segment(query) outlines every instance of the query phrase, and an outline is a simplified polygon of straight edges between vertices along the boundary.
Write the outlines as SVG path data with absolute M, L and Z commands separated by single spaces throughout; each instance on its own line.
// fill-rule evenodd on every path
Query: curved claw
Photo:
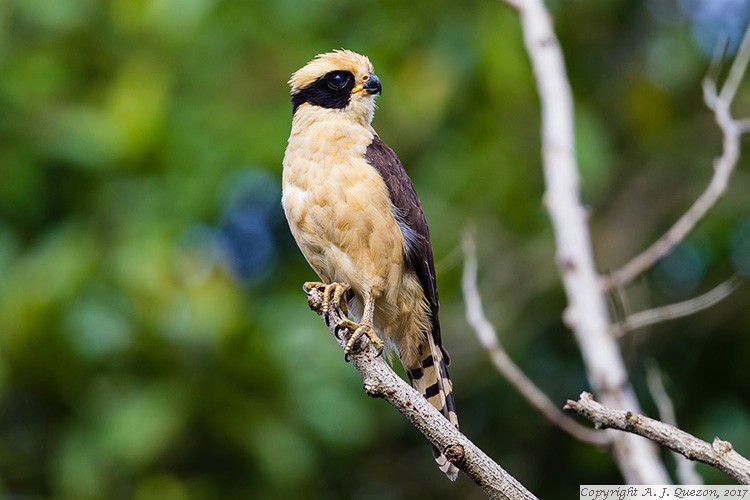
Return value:
M 309 296 L 311 294 L 311 290 L 315 288 L 321 288 L 326 286 L 326 284 L 322 282 L 317 282 L 314 281 L 310 282 L 304 282 L 302 285 L 302 290 L 305 294 Z
M 346 317 L 346 314 L 339 303 L 333 303 L 333 308 L 338 315 L 344 317 Z
M 384 351 L 384 347 L 382 344 L 377 350 L 376 355 L 375 353 L 375 358 L 381 357 Z M 344 359 L 347 363 L 351 361 L 351 357 L 349 352 L 345 352 Z
M 378 349 L 376 353 L 375 358 L 381 357 L 384 351 L 384 345 L 381 345 Z
M 341 331 L 345 329 L 341 324 L 337 324 L 334 328 L 334 335 L 335 335 L 337 339 L 342 340 L 341 333 Z
M 377 335 L 374 330 L 372 324 L 368 323 L 355 323 L 350 320 L 344 320 L 338 324 L 335 332 L 338 338 L 342 338 L 339 335 L 341 329 L 346 328 L 353 332 L 347 342 L 344 350 L 346 363 L 350 360 L 350 353 L 356 349 L 360 349 L 364 346 L 356 346 L 359 339 L 364 336 L 368 338 L 371 344 L 375 346 L 376 350 L 376 358 L 382 355 L 384 348 L 384 343 Z

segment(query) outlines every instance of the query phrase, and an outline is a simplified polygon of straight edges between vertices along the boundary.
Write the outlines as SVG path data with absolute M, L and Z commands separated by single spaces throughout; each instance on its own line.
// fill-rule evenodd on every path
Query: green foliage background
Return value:
M 29 499 L 394 498 L 482 498 L 466 477 L 451 485 L 435 467 L 425 440 L 385 403 L 365 397 L 358 376 L 306 304 L 299 285 L 315 277 L 290 238 L 279 204 L 281 161 L 291 121 L 287 79 L 315 54 L 343 46 L 369 55 L 385 87 L 373 125 L 401 156 L 422 198 L 435 245 L 445 342 L 453 357 L 452 371 L 462 430 L 541 498 L 574 498 L 578 483 L 619 483 L 621 479 L 608 453 L 576 442 L 547 423 L 493 370 L 462 316 L 460 238 L 466 226 L 475 226 L 480 247 L 481 287 L 488 312 L 511 353 L 532 378 L 559 404 L 588 388 L 576 345 L 560 319 L 565 303 L 555 265 L 552 236 L 542 202 L 538 102 L 515 13 L 497 1 L 426 2 L 311 0 L 6 0 L 0 3 L 0 497 Z M 669 227 L 706 185 L 722 140 L 699 94 L 717 26 L 690 17 L 685 2 L 550 1 L 575 93 L 580 164 L 599 265 L 603 271 L 621 265 Z M 750 456 L 750 293 L 746 285 L 712 310 L 633 334 L 623 341 L 632 375 L 647 412 L 656 414 L 644 384 L 644 362 L 653 359 L 663 368 L 681 426 L 707 440 L 719 435 Z M 637 310 L 688 298 L 738 273 L 750 276 L 750 175 L 744 158 L 723 201 L 691 237 L 627 292 L 629 308 Z M 746 2 L 727 2 L 728 31 L 736 40 L 750 16 Z M 736 110 L 750 116 L 748 85 L 741 88 Z M 698 467 L 708 482 L 729 482 L 722 473 Z

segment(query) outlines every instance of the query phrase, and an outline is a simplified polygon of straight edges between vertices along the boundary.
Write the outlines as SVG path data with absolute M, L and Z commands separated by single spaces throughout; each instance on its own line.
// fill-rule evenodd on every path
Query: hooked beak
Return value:
M 381 94 L 382 90 L 382 85 L 380 79 L 373 73 L 369 73 L 363 76 L 359 83 L 353 88 L 352 92 L 355 93 L 363 91 L 370 95 Z

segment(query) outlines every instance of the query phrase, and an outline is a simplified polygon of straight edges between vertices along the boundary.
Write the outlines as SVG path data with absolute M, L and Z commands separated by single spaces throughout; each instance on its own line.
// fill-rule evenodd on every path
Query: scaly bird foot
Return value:
M 344 319 L 338 323 L 335 329 L 337 336 L 341 330 L 346 329 L 353 332 L 349 338 L 345 347 L 345 361 L 348 362 L 352 351 L 357 342 L 362 336 L 366 336 L 375 347 L 377 351 L 376 357 L 382 354 L 384 347 L 383 341 L 379 338 L 371 324 L 365 323 L 356 323 L 348 319 Z
M 327 326 L 329 323 L 329 313 L 332 306 L 337 308 L 342 316 L 346 316 L 348 312 L 345 299 L 342 299 L 351 287 L 345 283 L 332 283 L 328 284 L 320 282 L 305 282 L 302 287 L 304 292 L 309 295 L 311 289 L 318 288 L 323 288 L 323 300 L 320 308 Z

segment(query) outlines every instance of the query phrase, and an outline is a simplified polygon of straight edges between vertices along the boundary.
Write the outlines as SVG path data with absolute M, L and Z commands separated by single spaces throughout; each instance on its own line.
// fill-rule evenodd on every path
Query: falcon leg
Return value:
M 352 332 L 345 347 L 345 359 L 347 363 L 356 343 L 362 336 L 366 336 L 378 350 L 377 355 L 381 354 L 384 348 L 384 343 L 378 336 L 373 328 L 374 300 L 368 293 L 365 297 L 364 311 L 362 320 L 359 324 L 347 318 L 345 318 L 338 322 L 335 328 L 336 337 L 341 338 L 340 333 L 344 329 Z M 338 308 L 345 317 L 348 312 L 344 296 L 351 289 L 347 283 L 341 283 L 305 282 L 302 287 L 304 292 L 309 294 L 311 289 L 323 289 L 323 297 L 321 311 L 327 325 L 329 324 L 329 313 L 332 307 Z
M 353 332 L 349 338 L 345 347 L 345 360 L 348 362 L 352 350 L 359 339 L 363 336 L 367 336 L 368 338 L 376 348 L 378 357 L 382 353 L 384 346 L 383 342 L 376 333 L 373 326 L 374 305 L 374 299 L 368 294 L 363 298 L 365 299 L 363 316 L 360 324 L 347 319 L 341 321 L 337 326 L 337 331 L 341 329 L 345 328 Z

